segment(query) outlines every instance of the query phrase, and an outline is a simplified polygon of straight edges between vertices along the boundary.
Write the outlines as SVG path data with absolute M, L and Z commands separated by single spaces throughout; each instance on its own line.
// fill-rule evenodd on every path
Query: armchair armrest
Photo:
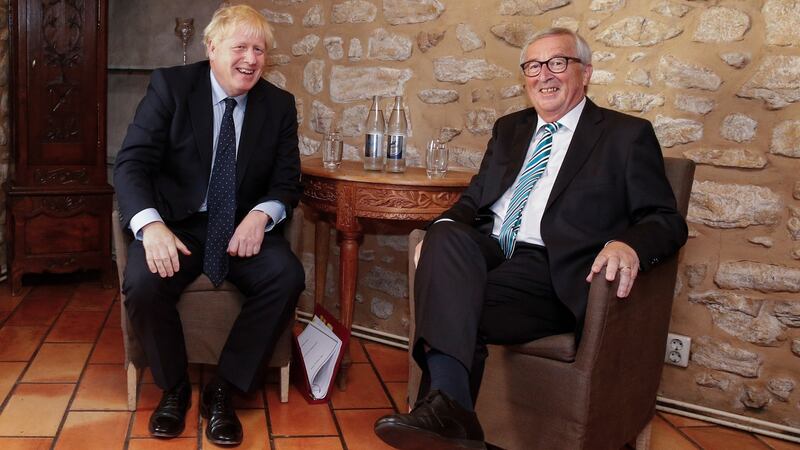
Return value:
M 115 209 L 112 213 L 111 223 L 114 246 L 115 257 L 119 280 L 123 280 L 127 261 L 127 252 L 131 239 L 130 235 L 123 230 L 119 217 L 119 211 Z
M 610 379 L 619 379 L 619 384 L 630 388 L 630 396 L 639 394 L 654 398 L 663 365 L 666 335 L 668 330 L 676 273 L 677 259 L 677 254 L 648 272 L 639 274 L 629 296 L 623 300 L 616 297 L 618 279 L 611 284 L 603 277 L 595 277 L 591 285 L 584 328 L 576 359 L 576 368 L 587 373 L 592 372 L 592 384 L 607 387 Z M 609 391 L 601 395 L 619 396 L 614 401 L 625 399 L 629 395 Z

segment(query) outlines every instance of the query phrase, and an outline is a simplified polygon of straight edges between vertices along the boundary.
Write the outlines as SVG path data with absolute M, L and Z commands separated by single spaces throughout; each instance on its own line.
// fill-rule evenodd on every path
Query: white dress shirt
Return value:
M 213 71 L 209 70 L 212 92 L 213 122 L 213 133 L 212 168 L 215 160 L 219 134 L 225 109 L 224 101 L 228 96 L 215 78 Z M 256 210 L 261 211 L 268 215 L 271 219 L 264 231 L 268 231 L 286 218 L 285 206 L 277 200 L 271 200 L 257 205 L 250 211 Z M 155 221 L 164 222 L 155 208 L 147 208 L 137 213 L 131 218 L 130 227 L 137 239 L 142 240 L 141 230 L 144 226 Z M 238 104 L 233 111 L 233 119 L 235 128 L 237 156 L 242 126 L 247 105 L 247 93 L 234 98 Z M 207 194 L 197 211 L 205 212 L 207 208 Z
M 585 98 L 557 122 L 562 126 L 554 133 L 550 156 L 544 173 L 532 189 L 522 213 L 522 221 L 516 238 L 516 242 L 524 242 L 544 246 L 540 229 L 541 221 L 545 207 L 575 131 L 577 125 L 586 102 Z M 514 182 L 508 189 L 490 208 L 494 214 L 492 236 L 498 237 L 507 211 L 510 200 L 517 185 L 522 171 L 519 172 Z M 537 122 L 538 128 L 530 142 L 523 167 L 530 158 L 543 134 L 543 126 L 547 123 L 537 114 Z

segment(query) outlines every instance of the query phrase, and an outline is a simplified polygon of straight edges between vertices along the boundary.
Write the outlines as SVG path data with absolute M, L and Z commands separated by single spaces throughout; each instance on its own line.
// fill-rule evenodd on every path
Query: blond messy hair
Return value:
M 237 29 L 249 35 L 264 39 L 265 46 L 264 50 L 267 51 L 272 48 L 274 39 L 272 28 L 264 16 L 252 7 L 247 5 L 235 5 L 220 8 L 214 14 L 210 22 L 204 30 L 203 37 L 207 54 L 212 42 L 218 43 L 226 38 Z

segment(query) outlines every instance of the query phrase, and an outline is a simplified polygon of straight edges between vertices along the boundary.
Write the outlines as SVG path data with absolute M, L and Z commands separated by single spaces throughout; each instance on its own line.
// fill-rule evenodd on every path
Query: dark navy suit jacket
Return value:
M 584 281 L 596 256 L 608 240 L 618 240 L 630 245 L 640 258 L 640 268 L 644 271 L 677 251 L 687 240 L 687 225 L 677 210 L 673 192 L 665 175 L 662 153 L 651 124 L 646 120 L 599 107 L 588 98 L 547 203 L 541 223 L 541 235 L 547 249 L 552 282 L 558 297 L 575 315 L 580 328 L 585 315 L 589 284 Z M 537 112 L 531 108 L 500 118 L 496 123 L 479 171 L 456 204 L 439 218 L 448 218 L 477 227 L 490 234 L 493 214 L 490 208 L 512 184 L 522 167 L 530 141 L 537 126 Z
M 195 213 L 204 201 L 210 177 L 213 145 L 213 119 L 209 61 L 155 70 L 116 159 L 114 178 L 122 224 L 126 229 L 132 216 L 147 208 L 155 208 L 166 222 L 179 221 Z M 291 217 L 292 208 L 297 205 L 301 193 L 296 111 L 294 96 L 262 79 L 249 91 L 237 155 L 237 223 L 256 205 L 267 200 L 278 200 L 285 206 L 287 218 Z

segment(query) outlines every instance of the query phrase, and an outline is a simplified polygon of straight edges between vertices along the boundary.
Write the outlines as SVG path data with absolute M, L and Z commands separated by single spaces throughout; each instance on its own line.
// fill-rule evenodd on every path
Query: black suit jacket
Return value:
M 122 225 L 127 227 L 132 216 L 147 208 L 155 208 L 166 222 L 181 220 L 195 213 L 204 200 L 210 177 L 213 145 L 213 119 L 209 62 L 204 61 L 194 64 L 155 70 L 116 159 L 114 178 Z M 249 91 L 237 155 L 237 223 L 257 204 L 270 200 L 278 200 L 285 206 L 288 219 L 300 198 L 300 164 L 297 135 L 297 115 L 293 96 L 262 79 Z
M 579 325 L 584 321 L 589 285 L 584 280 L 597 254 L 609 240 L 619 240 L 629 245 L 637 252 L 643 272 L 674 253 L 687 241 L 687 225 L 677 210 L 673 192 L 665 175 L 661 150 L 650 122 L 599 107 L 588 99 L 547 203 L 541 223 L 541 234 L 547 249 L 554 288 L 561 301 L 574 313 Z M 531 108 L 502 117 L 496 123 L 479 171 L 456 204 L 441 216 L 478 227 L 490 234 L 493 214 L 489 207 L 511 186 L 522 167 L 530 141 L 537 126 L 537 112 Z

